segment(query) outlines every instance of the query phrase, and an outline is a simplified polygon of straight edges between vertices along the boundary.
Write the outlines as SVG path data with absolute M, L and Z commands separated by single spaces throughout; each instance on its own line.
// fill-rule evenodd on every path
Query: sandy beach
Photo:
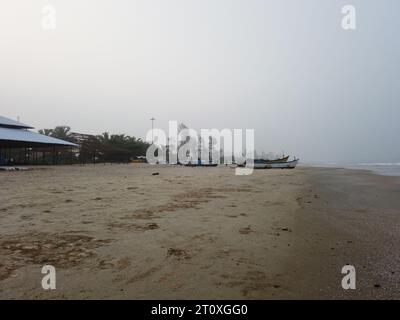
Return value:
M 400 242 L 400 178 L 375 175 L 366 171 L 329 168 L 299 167 L 293 170 L 259 170 L 248 176 L 235 176 L 234 170 L 224 166 L 216 168 L 192 168 L 177 166 L 152 166 L 144 164 L 114 165 L 100 165 L 36 167 L 29 171 L 0 172 L 2 186 L 0 193 L 0 299 L 248 299 L 309 298 L 313 299 L 400 298 L 400 257 L 398 249 Z M 57 290 L 43 290 L 41 286 L 41 267 L 46 264 L 52 264 L 57 270 Z M 354 265 L 357 273 L 357 290 L 346 290 L 341 288 L 341 268 L 347 264 Z

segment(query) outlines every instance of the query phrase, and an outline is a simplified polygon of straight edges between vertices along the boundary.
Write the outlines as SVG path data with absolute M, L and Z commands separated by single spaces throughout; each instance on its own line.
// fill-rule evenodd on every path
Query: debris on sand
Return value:
M 179 260 L 183 258 L 184 259 L 190 259 L 190 256 L 185 250 L 181 249 L 173 248 L 169 248 L 167 254 L 168 257 L 174 256 L 175 257 Z
M 108 239 L 99 240 L 87 235 L 66 233 L 62 234 L 56 233 L 55 234 L 38 232 L 21 235 L 5 237 L 0 237 L 0 256 L 7 258 L 0 264 L 0 280 L 4 280 L 14 271 L 26 264 L 43 264 L 48 263 L 60 268 L 69 268 L 81 264 L 85 259 L 96 255 L 95 249 L 108 244 L 112 241 Z
M 141 231 L 154 230 L 159 229 L 159 228 L 158 224 L 154 223 L 140 224 L 124 223 L 118 222 L 108 223 L 108 229 L 111 230 L 115 229 L 119 229 L 127 231 L 136 230 Z
M 251 226 L 246 227 L 242 228 L 239 230 L 239 233 L 244 234 L 248 234 L 252 232 L 254 232 L 251 228 Z

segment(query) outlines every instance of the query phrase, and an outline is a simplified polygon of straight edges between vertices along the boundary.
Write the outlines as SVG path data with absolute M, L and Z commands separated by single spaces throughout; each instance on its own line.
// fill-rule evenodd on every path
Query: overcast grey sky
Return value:
M 143 137 L 151 125 L 150 118 L 154 115 L 158 127 L 167 128 L 168 120 L 178 120 L 194 128 L 255 128 L 256 149 L 278 153 L 283 150 L 306 161 L 351 162 L 400 162 L 399 134 L 400 62 L 400 2 L 396 0 L 323 0 L 37 0 L 1 0 L 0 5 L 0 114 L 13 118 L 20 116 L 22 121 L 40 128 L 68 125 L 75 131 L 86 133 L 100 133 L 106 130 L 115 133 L 125 133 Z M 357 30 L 346 31 L 341 28 L 342 5 L 353 4 L 357 11 Z M 42 30 L 42 7 L 50 3 L 56 8 L 57 25 L 55 30 Z

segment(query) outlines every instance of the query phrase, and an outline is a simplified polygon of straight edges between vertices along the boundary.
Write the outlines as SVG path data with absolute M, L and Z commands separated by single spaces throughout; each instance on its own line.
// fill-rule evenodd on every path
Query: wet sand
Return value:
M 43 167 L 28 171 L 0 172 L 2 186 L 0 192 L 0 298 L 5 299 L 233 299 L 295 299 L 400 298 L 400 257 L 398 248 L 400 243 L 400 178 L 373 175 L 365 171 L 328 168 L 314 168 L 300 167 L 293 170 L 259 170 L 248 176 L 234 176 L 234 170 L 223 166 L 216 168 L 191 168 L 176 166 L 102 165 Z M 57 271 L 57 289 L 48 291 L 41 289 L 41 267 L 46 264 L 54 265 Z M 357 289 L 344 291 L 341 286 L 341 268 L 347 264 L 355 265 L 357 275 Z

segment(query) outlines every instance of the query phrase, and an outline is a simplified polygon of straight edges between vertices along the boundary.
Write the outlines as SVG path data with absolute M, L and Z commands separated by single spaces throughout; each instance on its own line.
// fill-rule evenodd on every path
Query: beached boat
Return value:
M 286 156 L 283 157 L 278 159 L 271 160 L 267 159 L 266 158 L 266 162 L 269 163 L 274 163 L 287 162 L 289 158 L 289 156 L 284 157 Z
M 268 163 L 266 166 L 267 169 L 291 169 L 295 168 L 298 163 L 299 159 L 295 159 L 291 161 L 284 162 Z
M 287 161 L 289 158 L 289 156 L 274 160 L 258 159 L 254 159 L 253 169 L 272 169 L 276 168 L 285 169 L 291 169 L 295 168 L 298 163 L 299 159 L 293 158 L 295 159 L 291 161 Z M 245 162 L 241 164 L 236 164 L 237 167 L 244 167 L 246 166 L 246 162 Z M 249 167 L 251 167 L 250 164 Z
M 281 158 L 272 160 L 268 159 L 254 159 L 254 168 L 259 169 L 265 169 L 267 164 L 269 164 L 287 162 L 289 158 L 289 156 L 286 156 Z M 244 167 L 246 166 L 246 162 L 239 164 L 236 165 L 239 167 Z
M 252 167 L 249 163 L 249 168 L 260 169 L 266 169 L 267 167 L 267 163 L 263 162 L 254 162 L 253 166 Z M 236 164 L 235 163 L 230 165 L 230 168 L 243 168 L 247 167 L 247 165 L 246 163 Z
M 267 160 L 259 159 L 255 159 L 254 162 L 253 168 L 256 169 L 266 169 L 268 164 L 266 161 Z

